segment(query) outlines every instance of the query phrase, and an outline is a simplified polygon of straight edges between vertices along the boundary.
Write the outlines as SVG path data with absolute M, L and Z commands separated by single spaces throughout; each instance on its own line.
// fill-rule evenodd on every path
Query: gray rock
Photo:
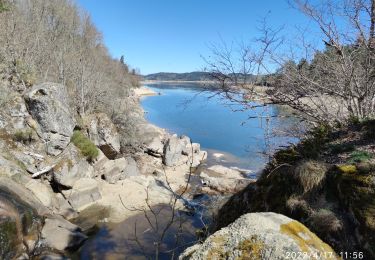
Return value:
M 63 186 L 68 188 L 72 188 L 75 182 L 80 179 L 83 178 L 94 178 L 95 176 L 94 170 L 93 166 L 88 163 L 85 159 L 81 159 L 76 163 L 72 165 L 70 161 L 61 162 L 62 166 L 60 170 L 55 170 L 53 174 L 53 181 Z
M 192 149 L 191 148 L 191 141 L 189 137 L 184 135 L 183 135 L 179 137 L 181 138 L 180 139 L 182 146 L 183 144 L 182 154 L 188 156 L 190 154 L 191 154 Z
M 203 187 L 203 191 L 210 194 L 232 194 L 238 192 L 242 190 L 251 183 L 255 182 L 256 181 L 252 179 L 240 178 L 233 178 L 222 176 L 211 176 L 207 174 L 203 171 L 200 175 Z
M 39 199 L 33 194 L 34 193 L 26 188 L 25 188 L 24 184 L 20 184 L 11 179 L 7 177 L 0 177 L 0 191 L 8 191 L 14 194 L 20 198 L 32 208 L 36 210 L 39 215 L 43 215 L 51 213 L 51 211 L 41 203 Z
M 67 190 L 63 191 L 62 192 L 64 196 L 69 202 L 75 210 L 80 210 L 90 205 L 96 201 L 102 198 L 102 197 L 99 190 L 97 181 L 93 179 L 86 178 L 82 178 L 82 179 L 77 180 L 74 184 L 71 190 Z
M 88 122 L 88 130 L 90 139 L 95 143 L 109 159 L 114 159 L 120 152 L 120 140 L 119 135 L 115 126 L 111 120 L 110 120 L 106 114 L 102 113 L 97 113 L 92 115 L 88 116 L 87 120 Z
M 320 259 L 323 254 L 328 259 L 340 259 L 335 253 L 330 246 L 326 244 L 307 228 L 299 222 L 282 215 L 270 212 L 266 213 L 251 213 L 242 216 L 229 226 L 221 229 L 210 236 L 205 240 L 203 244 L 197 244 L 185 250 L 179 257 L 179 259 L 223 259 L 223 255 L 227 259 L 231 260 L 238 259 L 270 259 L 281 260 L 289 258 L 292 259 Z
M 123 158 L 118 158 L 120 159 L 113 160 L 109 160 L 105 162 L 100 170 L 100 171 L 102 175 L 106 181 L 113 184 L 120 180 L 125 178 L 126 176 L 125 171 L 128 165 L 128 163 L 127 159 Z
M 61 251 L 69 249 L 75 249 L 79 247 L 87 238 L 87 236 L 80 232 L 79 227 L 62 218 L 54 217 L 56 218 L 47 218 L 43 227 L 41 234 L 43 240 L 43 244 L 48 247 Z
M 146 152 L 156 157 L 162 157 L 163 153 L 164 145 L 160 137 L 158 136 L 156 137 L 154 137 L 150 143 L 146 145 Z
M 181 158 L 183 149 L 184 147 L 181 141 L 177 136 L 178 135 L 172 135 L 167 141 L 164 147 L 163 163 L 167 166 L 177 166 Z
M 61 193 L 57 193 L 56 195 L 57 203 L 58 211 L 57 209 L 57 214 L 62 216 L 66 219 L 72 219 L 78 217 L 78 215 L 77 211 L 73 209 L 66 199 L 65 199 Z
M 138 169 L 137 162 L 131 157 L 126 157 L 127 164 L 125 170 L 125 176 L 128 177 L 135 176 L 139 176 L 140 174 L 139 167 Z
M 57 200 L 53 191 L 51 187 L 47 184 L 42 183 L 40 180 L 31 179 L 25 186 L 26 188 L 30 190 L 41 203 L 45 206 L 49 208 L 52 208 L 57 206 Z
M 29 112 L 39 125 L 40 134 L 42 138 L 46 143 L 47 147 L 47 153 L 53 155 L 59 155 L 65 147 L 69 144 L 76 123 L 73 114 L 70 109 L 70 101 L 65 86 L 54 83 L 42 83 L 44 84 L 36 85 L 24 96 L 27 106 Z

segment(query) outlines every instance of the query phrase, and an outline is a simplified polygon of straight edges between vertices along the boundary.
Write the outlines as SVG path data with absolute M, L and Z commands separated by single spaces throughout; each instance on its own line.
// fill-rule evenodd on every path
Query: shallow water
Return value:
M 210 224 L 210 218 L 208 209 L 205 205 L 214 205 L 214 198 L 205 196 L 196 199 L 190 202 L 194 207 L 195 210 L 184 211 L 176 210 L 174 214 L 170 205 L 158 205 L 147 211 L 139 213 L 119 224 L 113 225 L 104 225 L 100 228 L 98 233 L 89 240 L 85 244 L 81 249 L 79 255 L 79 259 L 120 259 L 155 259 L 157 252 L 160 260 L 177 259 L 178 255 L 186 248 L 196 243 L 199 239 L 199 231 L 206 226 Z M 155 241 L 162 241 L 157 248 Z M 170 224 L 170 228 L 165 228 Z M 166 230 L 165 235 L 162 234 Z
M 145 85 L 162 95 L 146 97 L 142 99 L 142 105 L 146 113 L 146 117 L 148 121 L 173 133 L 188 135 L 193 141 L 201 144 L 202 148 L 209 151 L 208 164 L 215 164 L 219 163 L 228 166 L 233 166 L 250 169 L 256 171 L 263 167 L 267 159 L 262 153 L 266 150 L 265 137 L 265 121 L 258 118 L 247 119 L 250 117 L 257 116 L 265 116 L 267 112 L 272 116 L 280 114 L 279 107 L 275 106 L 260 107 L 250 111 L 242 112 L 233 112 L 240 107 L 232 105 L 230 108 L 218 95 L 208 98 L 214 94 L 211 92 L 201 93 L 201 87 L 197 84 L 150 84 Z M 271 132 L 280 129 L 286 128 L 291 124 L 295 123 L 295 120 L 288 118 L 273 118 L 270 124 Z M 273 147 L 284 145 L 288 142 L 295 142 L 295 139 L 281 135 L 271 140 Z M 216 154 L 221 156 L 212 156 Z
M 188 135 L 193 141 L 201 144 L 202 148 L 208 151 L 207 165 L 219 164 L 249 169 L 256 171 L 262 168 L 267 159 L 261 153 L 265 148 L 263 122 L 257 119 L 246 120 L 250 116 L 265 114 L 261 108 L 246 113 L 234 112 L 229 108 L 217 97 L 206 99 L 211 93 L 197 95 L 200 91 L 199 86 L 192 84 L 156 84 L 158 85 L 146 85 L 162 95 L 147 97 L 142 99 L 142 105 L 147 113 L 146 117 L 151 123 L 175 133 Z M 171 221 L 172 212 L 168 205 L 159 205 L 146 212 L 139 212 L 134 216 L 119 224 L 113 225 L 103 225 L 97 234 L 90 239 L 82 248 L 79 254 L 81 259 L 155 259 L 156 249 L 155 241 L 159 240 L 165 228 Z M 190 211 L 176 211 L 173 223 L 165 234 L 163 241 L 159 247 L 159 259 L 175 259 L 186 248 L 197 242 L 199 238 L 200 230 L 210 224 L 212 212 L 219 207 L 220 201 L 224 198 L 203 195 L 187 201 Z M 294 120 L 284 119 L 278 120 L 272 120 L 270 125 L 273 130 L 281 129 L 293 124 Z M 287 137 L 280 136 L 272 140 L 274 146 L 297 140 Z M 280 112 L 276 106 L 268 106 L 268 110 L 271 115 L 276 115 Z M 201 181 L 193 179 L 198 185 Z

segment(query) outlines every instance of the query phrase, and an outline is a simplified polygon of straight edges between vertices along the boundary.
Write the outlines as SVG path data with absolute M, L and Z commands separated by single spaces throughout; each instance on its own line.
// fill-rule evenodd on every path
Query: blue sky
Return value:
M 286 0 L 141 0 L 108 0 L 104 1 L 78 0 L 79 5 L 90 13 L 95 24 L 103 34 L 105 42 L 112 56 L 118 58 L 123 54 L 128 64 L 135 68 L 139 68 L 142 74 L 146 74 L 158 72 L 186 72 L 200 70 L 205 66 L 201 57 L 209 54 L 208 44 L 220 41 L 220 37 L 227 42 L 235 40 L 250 40 L 257 36 L 256 28 L 258 21 L 268 13 L 269 23 L 274 26 L 286 25 L 286 30 L 292 30 L 294 25 L 307 22 L 304 17 L 288 5 Z

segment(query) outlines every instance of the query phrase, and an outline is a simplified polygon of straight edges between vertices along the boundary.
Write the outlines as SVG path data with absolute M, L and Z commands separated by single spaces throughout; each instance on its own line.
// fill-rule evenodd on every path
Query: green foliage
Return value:
M 331 133 L 332 129 L 326 124 L 322 124 L 310 131 L 308 134 L 310 137 L 302 141 L 301 144 L 299 151 L 302 156 L 307 159 L 317 159 L 320 155 L 324 149 L 324 145 L 328 142 L 329 138 L 329 134 Z
M 333 154 L 338 154 L 342 153 L 349 152 L 353 151 L 355 148 L 356 147 L 352 144 L 345 143 L 341 143 L 339 144 L 331 144 L 330 143 L 329 148 Z
M 349 164 L 350 163 L 358 163 L 362 162 L 367 161 L 373 157 L 374 156 L 370 153 L 366 151 L 355 151 L 350 154 Z
M 81 152 L 84 156 L 85 156 L 90 160 L 92 160 L 96 158 L 99 154 L 99 152 L 96 146 L 92 143 L 90 139 L 84 135 L 81 131 L 74 131 L 71 141 Z
M 23 144 L 28 144 L 32 142 L 35 138 L 34 139 L 33 131 L 30 129 L 26 129 L 28 130 L 20 130 L 16 131 L 13 135 L 13 139 L 18 142 L 25 143 Z
M 374 119 L 372 120 L 366 120 L 362 122 L 362 128 L 364 132 L 364 138 L 371 140 L 375 139 L 375 121 Z
M 3 12 L 10 10 L 9 9 L 8 5 L 6 4 L 4 0 L 0 0 L 0 13 Z

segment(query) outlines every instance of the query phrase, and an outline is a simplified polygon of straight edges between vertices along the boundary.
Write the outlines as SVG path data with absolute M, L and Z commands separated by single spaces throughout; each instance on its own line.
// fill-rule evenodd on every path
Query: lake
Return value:
M 218 96 L 212 96 L 213 92 L 209 92 L 201 93 L 202 88 L 197 84 L 181 84 L 160 83 L 156 84 L 146 84 L 145 86 L 161 94 L 154 96 L 144 97 L 141 102 L 143 107 L 146 112 L 146 117 L 149 122 L 178 135 L 188 135 L 193 141 L 201 144 L 202 149 L 207 150 L 209 154 L 207 164 L 210 165 L 219 163 L 223 165 L 249 169 L 255 171 L 260 170 L 267 161 L 267 157 L 264 152 L 267 151 L 267 147 L 265 135 L 267 132 L 264 116 L 268 114 L 272 116 L 270 123 L 269 132 L 273 133 L 279 130 L 287 128 L 297 121 L 292 118 L 274 118 L 281 113 L 280 107 L 276 106 L 259 107 L 255 109 L 244 112 L 234 112 L 239 106 L 230 106 Z M 272 148 L 292 142 L 296 142 L 297 138 L 291 138 L 278 133 L 278 136 L 270 139 Z M 223 155 L 217 158 L 218 153 Z

